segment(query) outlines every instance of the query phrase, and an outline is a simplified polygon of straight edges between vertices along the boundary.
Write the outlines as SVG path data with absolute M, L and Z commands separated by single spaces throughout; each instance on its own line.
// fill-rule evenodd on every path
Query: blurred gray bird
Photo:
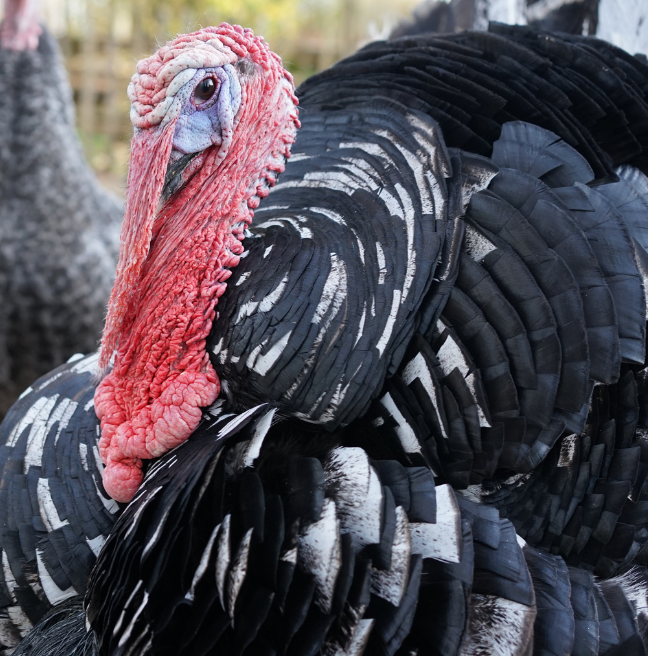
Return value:
M 8 0 L 0 32 L 0 308 L 0 417 L 31 382 L 76 353 L 94 351 L 101 331 L 105 307 L 112 284 L 118 251 L 119 230 L 123 211 L 120 200 L 102 189 L 88 165 L 76 134 L 72 93 L 56 40 L 39 24 L 35 0 Z

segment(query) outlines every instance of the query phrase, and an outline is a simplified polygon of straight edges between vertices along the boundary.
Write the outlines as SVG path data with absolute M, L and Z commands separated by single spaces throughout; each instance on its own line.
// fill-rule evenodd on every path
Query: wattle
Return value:
M 108 493 L 119 501 L 129 501 L 141 482 L 141 460 L 156 457 L 181 443 L 194 431 L 200 420 L 201 408 L 212 404 L 220 391 L 218 379 L 205 351 L 205 340 L 211 328 L 218 298 L 225 289 L 224 281 L 230 274 L 228 269 L 238 263 L 241 244 L 231 232 L 229 219 L 213 221 L 207 218 L 207 226 L 196 227 L 189 236 L 183 230 L 177 239 L 155 240 L 139 288 L 135 315 L 127 317 L 128 332 L 121 335 L 114 368 L 99 385 L 95 398 L 96 412 L 102 423 L 102 435 L 99 445 L 101 458 L 106 464 L 104 484 Z M 224 238 L 220 236 L 224 227 L 229 232 Z
M 95 408 L 102 423 L 102 436 L 99 447 L 102 459 L 106 464 L 103 480 L 106 491 L 117 501 L 128 502 L 134 495 L 142 481 L 141 459 L 149 459 L 160 455 L 182 443 L 198 426 L 201 416 L 200 406 L 208 406 L 217 398 L 220 388 L 217 375 L 209 365 L 206 372 L 193 372 L 185 371 L 169 382 L 163 393 L 149 406 L 145 406 L 126 421 L 124 413 L 117 400 L 121 379 L 111 374 L 103 380 L 95 398 Z

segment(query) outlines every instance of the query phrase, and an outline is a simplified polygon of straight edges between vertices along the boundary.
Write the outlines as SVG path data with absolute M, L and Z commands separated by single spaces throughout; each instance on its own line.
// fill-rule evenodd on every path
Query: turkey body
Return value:
M 241 263 L 234 269 L 206 346 L 224 390 L 189 440 L 151 465 L 140 491 L 124 510 L 104 495 L 92 402 L 96 355 L 67 364 L 35 383 L 2 424 L 4 462 L 0 484 L 4 588 L 3 635 L 14 641 L 40 622 L 15 653 L 45 654 L 56 643 L 64 654 L 269 654 L 568 654 L 645 653 L 646 546 L 648 542 L 645 372 L 647 201 L 648 71 L 642 62 L 601 42 L 494 25 L 489 32 L 378 42 L 305 83 L 300 91 L 302 127 L 285 173 L 255 215 Z M 85 612 L 74 597 L 86 593 Z
M 75 133 L 72 95 L 55 39 L 44 29 L 37 50 L 16 51 L 5 49 L 0 51 L 0 207 L 0 300 L 3 309 L 0 321 L 0 417 L 4 414 L 17 397 L 30 383 L 77 352 L 87 352 L 95 349 L 100 333 L 107 300 L 114 277 L 122 209 L 119 201 L 101 188 L 88 166 Z

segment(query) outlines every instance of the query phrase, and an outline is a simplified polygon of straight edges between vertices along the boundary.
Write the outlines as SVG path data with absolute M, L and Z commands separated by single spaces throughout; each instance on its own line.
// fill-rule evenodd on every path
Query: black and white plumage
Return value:
M 52 606 L 83 593 L 97 555 L 112 527 L 119 505 L 104 492 L 101 480 L 102 465 L 97 448 L 98 423 L 92 410 L 97 356 L 93 355 L 87 358 L 78 358 L 34 383 L 13 407 L 2 429 L 11 428 L 2 443 L 4 467 L 0 484 L 0 520 L 2 527 L 2 590 L 3 607 L 0 613 L 0 643 L 4 649 L 14 646 Z
M 526 0 L 521 2 L 517 0 L 451 0 L 447 2 L 432 0 L 425 0 L 413 10 L 411 19 L 402 21 L 391 31 L 390 39 L 421 34 L 457 32 L 468 30 L 488 30 L 489 20 L 512 24 L 526 24 L 549 31 L 574 34 L 596 34 L 599 24 L 600 0 Z M 616 23 L 617 18 L 611 19 L 611 7 L 606 6 L 602 13 L 607 21 Z M 623 24 L 623 18 L 628 19 L 629 15 L 624 15 L 620 22 L 622 32 L 631 32 L 632 26 Z M 623 15 L 628 5 L 621 4 L 616 7 L 618 13 Z M 615 26 L 604 25 L 608 34 L 613 34 Z
M 416 653 L 435 654 L 525 654 L 532 648 L 547 653 L 606 653 L 612 645 L 643 654 L 641 609 L 646 606 L 646 571 L 641 567 L 601 583 L 586 569 L 569 568 L 563 559 L 527 545 L 496 509 L 456 494 L 448 484 L 435 487 L 428 468 L 404 466 L 393 460 L 370 460 L 361 448 L 336 446 L 336 438 L 298 424 L 271 423 L 275 411 L 262 406 L 242 416 L 207 421 L 191 441 L 164 458 L 150 471 L 139 495 L 122 515 L 95 568 L 86 600 L 89 621 L 99 635 L 99 653 L 160 653 L 195 654 L 212 653 L 373 654 Z M 192 514 L 189 532 L 171 530 L 176 515 Z
M 208 348 L 226 389 L 190 440 L 152 465 L 138 495 L 116 520 L 97 480 L 99 469 L 75 444 L 90 446 L 98 424 L 89 406 L 80 406 L 92 389 L 91 358 L 66 365 L 19 401 L 0 429 L 14 450 L 5 449 L 0 491 L 7 491 L 7 521 L 17 522 L 18 540 L 3 537 L 8 628 L 43 582 L 15 577 L 35 566 L 29 545 L 60 532 L 74 554 L 109 533 L 90 580 L 85 603 L 93 639 L 85 637 L 78 653 L 412 654 L 645 653 L 646 549 L 648 542 L 646 424 L 644 233 L 648 69 L 641 62 L 599 42 L 494 26 L 494 33 L 411 39 L 372 45 L 301 87 L 303 127 L 282 180 L 256 214 L 246 256 L 230 278 Z M 84 612 L 68 598 L 56 622 L 48 616 L 15 653 L 45 653 L 43 643 L 84 624 Z M 65 426 L 47 409 L 33 419 L 61 385 L 59 400 L 78 393 L 79 405 Z M 86 481 L 94 497 L 68 509 L 75 479 Z M 23 456 L 33 430 L 43 447 L 40 465 Z M 52 502 L 31 492 L 34 478 L 46 479 Z M 65 483 L 57 487 L 55 463 L 60 451 Z M 75 565 L 75 577 L 85 576 L 93 555 Z M 57 560 L 42 562 L 52 579 Z
M 43 27 L 36 50 L 12 50 L 0 48 L 0 272 L 0 416 L 4 416 L 10 406 L 27 386 L 75 353 L 94 351 L 101 331 L 106 304 L 114 277 L 122 212 L 120 201 L 101 188 L 84 157 L 75 129 L 72 94 L 56 40 Z
M 447 267 L 451 257 L 447 251 L 461 239 L 462 224 L 459 220 L 464 182 L 459 171 L 450 179 L 451 162 L 434 123 L 425 115 L 388 100 L 383 107 L 351 106 L 340 123 L 336 110 L 306 114 L 290 168 L 274 189 L 272 200 L 256 212 L 256 223 L 248 241 L 249 251 L 237 270 L 234 296 L 223 299 L 208 349 L 213 362 L 227 382 L 228 395 L 244 406 L 257 400 L 275 401 L 290 414 L 334 428 L 364 413 L 388 372 L 393 372 L 414 332 L 417 319 L 415 310 L 428 296 L 433 304 L 440 301 L 432 278 L 440 274 L 437 263 Z M 329 151 L 321 156 L 321 133 L 326 133 Z

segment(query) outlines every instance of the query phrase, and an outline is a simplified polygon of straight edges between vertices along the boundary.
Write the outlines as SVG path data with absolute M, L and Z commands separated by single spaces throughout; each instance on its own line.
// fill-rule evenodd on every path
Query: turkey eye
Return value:
M 216 90 L 216 84 L 213 78 L 204 78 L 196 88 L 194 94 L 194 100 L 196 105 L 200 105 L 203 104 L 213 97 Z

